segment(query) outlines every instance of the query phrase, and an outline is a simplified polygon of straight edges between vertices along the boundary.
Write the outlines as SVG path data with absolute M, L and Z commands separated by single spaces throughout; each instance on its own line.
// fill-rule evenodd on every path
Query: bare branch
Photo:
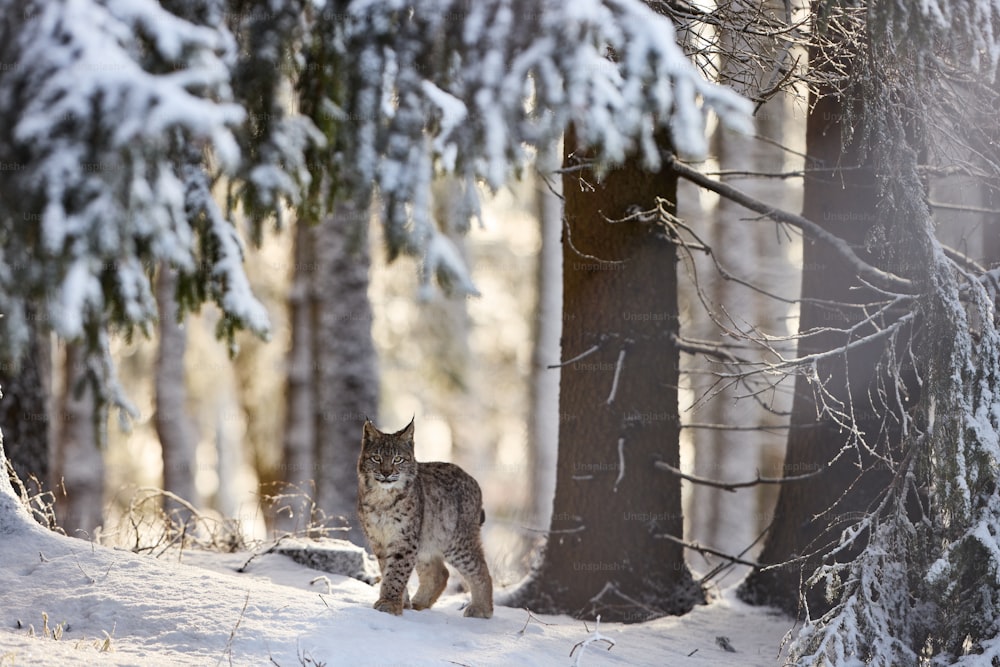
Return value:
M 767 432 L 778 430 L 786 430 L 802 428 L 813 428 L 817 426 L 813 424 L 786 424 L 764 425 L 750 426 L 726 424 L 702 423 L 689 423 L 680 425 L 682 429 L 698 429 L 713 430 L 736 431 Z
M 749 363 L 748 360 L 739 358 L 727 351 L 722 344 L 684 339 L 671 332 L 670 340 L 678 350 L 691 354 L 704 354 L 708 356 L 713 357 L 725 362 L 734 363 Z
M 552 364 L 547 366 L 548 369 L 557 369 L 571 364 L 593 354 L 601 349 L 601 344 L 599 343 L 594 345 L 590 348 L 566 361 L 556 364 Z
M 625 468 L 624 448 L 625 440 L 624 438 L 619 438 L 617 445 L 618 459 L 618 463 L 619 467 L 618 471 L 618 475 L 614 483 L 613 492 L 617 493 L 618 485 L 623 481 Z
M 608 397 L 606 401 L 606 405 L 611 405 L 615 399 L 619 383 L 620 377 L 624 364 L 626 353 L 625 348 L 622 348 L 619 353 L 615 368 L 611 389 Z
M 666 159 L 668 167 L 674 170 L 679 176 L 751 210 L 766 216 L 777 222 L 790 224 L 800 229 L 811 238 L 824 243 L 834 251 L 853 268 L 860 278 L 865 279 L 875 287 L 889 293 L 904 294 L 912 294 L 915 290 L 912 281 L 875 267 L 860 258 L 846 241 L 824 229 L 812 221 L 802 216 L 785 211 L 764 203 L 735 188 L 707 177 L 691 167 L 682 163 L 672 154 L 667 154 Z
M 819 468 L 812 472 L 799 475 L 778 478 L 762 477 L 758 473 L 755 479 L 742 482 L 724 482 L 687 474 L 663 461 L 655 461 L 653 466 L 657 469 L 668 472 L 686 481 L 731 492 L 735 492 L 741 488 L 746 488 L 764 484 L 779 484 L 804 480 L 815 477 L 824 472 L 825 468 Z
M 757 563 L 742 559 L 712 548 L 701 545 L 697 543 L 689 542 L 668 534 L 657 534 L 653 536 L 658 539 L 664 539 L 694 551 L 719 557 L 736 564 L 745 565 L 754 568 L 762 567 Z
M 928 204 L 933 208 L 960 212 L 984 214 L 996 216 L 1000 214 L 1000 210 L 991 208 L 970 205 L 946 203 L 944 202 L 929 201 Z

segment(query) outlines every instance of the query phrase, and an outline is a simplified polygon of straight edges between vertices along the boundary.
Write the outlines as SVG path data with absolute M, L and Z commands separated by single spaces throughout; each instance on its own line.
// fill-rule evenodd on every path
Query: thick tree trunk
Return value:
M 50 472 L 50 436 L 51 356 L 49 335 L 39 321 L 37 309 L 29 304 L 26 308 L 26 318 L 33 329 L 28 347 L 20 362 L 4 361 L 0 366 L 0 428 L 4 434 L 9 462 L 31 496 L 51 487 Z
M 60 403 L 58 428 L 54 440 L 56 444 L 54 478 L 57 491 L 56 513 L 59 524 L 68 535 L 90 539 L 94 534 L 95 529 L 103 523 L 104 461 L 100 446 L 98 425 L 104 414 L 99 415 L 93 390 L 86 377 L 85 351 L 80 344 L 70 343 L 65 348 L 63 392 Z
M 187 408 L 186 376 L 184 362 L 187 334 L 178 321 L 178 309 L 176 301 L 177 274 L 166 264 L 161 264 L 157 272 L 156 293 L 159 315 L 159 341 L 155 365 L 155 428 L 160 441 L 163 466 L 163 489 L 195 505 L 199 504 L 195 483 L 196 457 L 196 436 Z M 181 523 L 186 523 L 191 514 L 180 504 L 165 497 L 162 509 Z
M 758 562 L 771 567 L 753 571 L 740 588 L 739 596 L 750 603 L 776 606 L 794 614 L 801 609 L 800 585 L 823 561 L 823 555 L 839 537 L 841 531 L 865 513 L 889 481 L 889 471 L 861 446 L 846 452 L 830 468 L 825 467 L 846 447 L 855 445 L 849 434 L 817 402 L 818 387 L 804 375 L 797 376 L 783 473 L 788 477 L 823 471 L 807 480 L 782 484 L 771 529 Z M 893 262 L 885 257 L 884 246 L 870 243 L 869 235 L 877 228 L 877 188 L 870 162 L 862 161 L 863 152 L 857 142 L 842 144 L 842 123 L 846 113 L 840 97 L 829 95 L 814 101 L 807 123 L 807 167 L 814 169 L 805 180 L 803 215 L 849 242 L 861 257 L 873 264 L 893 269 Z M 849 305 L 868 303 L 879 298 L 861 284 L 854 272 L 835 255 L 808 240 L 804 242 L 798 356 L 833 350 L 874 331 L 869 325 L 849 336 L 842 331 L 864 319 L 865 312 Z M 856 429 L 863 434 L 868 448 L 883 451 L 898 439 L 891 409 L 878 399 L 884 344 L 875 342 L 817 364 L 817 376 L 828 405 L 840 404 L 841 410 L 853 412 Z M 822 591 L 806 591 L 813 618 L 828 606 Z M 896 398 L 887 395 L 884 402 L 892 407 Z
M 356 465 L 365 418 L 377 419 L 378 395 L 377 357 L 371 333 L 372 313 L 368 293 L 370 258 L 367 230 L 369 220 L 366 208 L 341 202 L 312 232 L 316 259 L 310 296 L 313 337 L 314 424 L 316 441 L 315 479 L 318 505 L 331 520 L 331 525 L 348 529 L 338 536 L 364 545 L 364 539 L 355 519 L 357 491 Z
M 567 225 L 563 237 L 563 322 L 559 448 L 555 499 L 548 543 L 536 572 L 505 603 L 528 606 L 535 611 L 572 614 L 577 617 L 634 622 L 665 614 L 684 614 L 704 598 L 688 571 L 682 547 L 662 537 L 682 535 L 680 481 L 654 468 L 658 459 L 678 467 L 679 452 L 677 403 L 678 353 L 671 339 L 677 333 L 676 250 L 662 228 L 637 221 L 609 223 L 654 206 L 656 196 L 675 202 L 676 178 L 669 173 L 649 173 L 632 159 L 599 180 L 587 169 L 564 174 Z M 569 131 L 565 144 L 566 166 L 577 166 L 575 138 Z

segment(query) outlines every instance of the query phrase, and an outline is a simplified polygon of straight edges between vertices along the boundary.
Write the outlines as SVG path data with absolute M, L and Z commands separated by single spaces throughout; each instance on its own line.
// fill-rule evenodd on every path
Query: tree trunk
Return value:
M 734 202 L 721 197 L 704 226 L 714 257 L 693 253 L 700 287 L 716 312 L 706 313 L 697 296 L 689 296 L 691 331 L 685 331 L 685 337 L 729 342 L 720 327 L 745 330 L 750 323 L 771 334 L 784 335 L 790 305 L 765 296 L 719 274 L 715 266 L 716 256 L 729 272 L 771 292 L 796 297 L 788 288 L 788 282 L 798 277 L 798 268 L 786 259 L 788 242 L 772 223 L 747 221 L 748 216 L 757 216 Z M 763 385 L 730 385 L 716 374 L 725 371 L 716 360 L 684 359 L 681 368 L 690 368 L 689 383 L 694 389 L 697 409 L 688 412 L 689 420 L 727 427 L 757 427 L 761 430 L 692 429 L 694 475 L 726 481 L 743 481 L 757 472 L 772 478 L 783 454 L 783 439 L 763 430 L 769 426 L 785 426 L 792 401 L 781 391 L 765 391 L 749 396 Z M 692 540 L 747 559 L 755 557 L 760 546 L 743 553 L 761 535 L 776 497 L 776 489 L 768 484 L 729 492 L 705 485 L 691 484 L 685 504 Z M 713 135 L 713 151 L 720 173 L 779 173 L 785 170 L 784 138 L 790 134 L 783 93 L 758 108 L 754 116 L 755 136 L 745 136 L 718 125 Z M 763 63 L 784 59 L 786 67 L 792 58 L 777 51 L 780 46 L 775 40 L 733 30 L 722 30 L 721 78 L 740 93 L 752 97 L 775 84 L 766 70 L 749 66 L 735 54 L 755 53 Z M 756 199 L 788 211 L 791 187 L 786 180 L 774 178 L 739 178 L 736 185 Z M 747 568 L 738 565 L 715 583 L 723 586 L 744 577 Z M 767 355 L 740 349 L 740 357 L 763 360 Z M 706 566 L 727 563 L 707 555 Z M 780 15 L 777 6 L 768 10 Z
M 159 315 L 159 340 L 155 365 L 155 427 L 161 446 L 163 469 L 163 489 L 195 505 L 199 502 L 195 485 L 196 455 L 196 436 L 187 409 L 186 376 L 184 362 L 187 334 L 178 321 L 178 309 L 176 299 L 177 276 L 175 271 L 165 264 L 161 264 L 157 272 L 156 293 Z M 177 502 L 164 498 L 162 509 L 180 523 L 186 523 L 190 518 L 190 512 Z
M 656 460 L 679 466 L 679 421 L 677 413 L 678 353 L 671 339 L 677 333 L 676 256 L 672 241 L 657 225 L 634 221 L 612 224 L 608 222 L 655 206 L 656 196 L 675 202 L 676 176 L 646 172 L 634 159 L 598 179 L 587 169 L 563 174 L 567 225 L 563 237 L 563 323 L 559 447 L 555 498 L 549 538 L 540 565 L 507 602 L 545 613 L 568 613 L 580 618 L 635 622 L 666 614 L 684 614 L 704 598 L 687 568 L 682 547 L 662 537 L 682 535 L 682 518 L 679 480 L 654 468 Z M 569 131 L 565 141 L 565 166 L 578 167 L 574 133 Z
M 50 488 L 50 436 L 51 356 L 49 335 L 39 321 L 38 309 L 28 304 L 25 315 L 32 330 L 30 341 L 20 362 L 7 361 L 0 364 L 0 428 L 5 437 L 8 460 L 29 494 L 34 495 Z
M 283 447 L 283 482 L 288 486 L 282 490 L 288 497 L 277 504 L 281 511 L 275 521 L 282 531 L 301 531 L 307 529 L 315 518 L 311 513 L 311 504 L 307 495 L 313 496 L 313 482 L 316 472 L 316 435 L 314 375 L 314 332 L 311 320 L 310 287 L 316 267 L 312 243 L 313 233 L 306 221 L 300 220 L 296 224 L 293 254 L 293 276 L 288 298 L 291 339 L 287 364 L 286 417 Z
M 739 596 L 749 603 L 777 606 L 794 615 L 801 609 L 800 585 L 823 561 L 823 556 L 844 529 L 864 514 L 889 481 L 889 471 L 861 447 L 855 447 L 849 433 L 816 403 L 818 387 L 805 375 L 797 376 L 783 474 L 788 477 L 824 471 L 806 480 L 786 482 L 781 487 L 772 525 L 758 563 L 777 566 L 753 571 L 740 587 Z M 814 169 L 805 180 L 803 215 L 849 242 L 863 260 L 882 267 L 893 264 L 879 251 L 869 252 L 869 236 L 877 227 L 877 188 L 870 162 L 861 160 L 864 152 L 857 142 L 844 144 L 842 134 L 845 111 L 841 97 L 830 95 L 815 99 L 807 123 L 807 167 Z M 864 288 L 851 268 L 819 244 L 804 241 L 798 356 L 838 349 L 848 342 L 874 331 L 867 326 L 849 337 L 841 331 L 864 319 L 864 312 L 850 304 L 870 303 L 878 297 Z M 884 346 L 876 342 L 817 364 L 817 376 L 828 396 L 827 403 L 840 402 L 844 409 L 853 411 L 856 427 L 873 450 L 882 450 L 897 439 L 890 408 L 877 399 Z M 812 617 L 818 617 L 828 604 L 821 590 L 806 591 Z M 829 468 L 825 467 L 846 447 L 852 447 Z M 884 402 L 891 406 L 895 399 L 889 395 Z
M 311 316 L 313 336 L 314 425 L 316 441 L 315 473 L 317 502 L 335 527 L 347 528 L 339 537 L 364 545 L 364 538 L 356 522 L 357 480 L 356 467 L 364 418 L 377 419 L 378 395 L 377 357 L 371 333 L 372 313 L 368 295 L 370 256 L 367 231 L 369 221 L 367 208 L 341 203 L 312 230 L 316 261 L 311 277 Z
M 67 343 L 65 349 L 63 393 L 60 400 L 59 421 L 54 440 L 56 444 L 54 478 L 57 491 L 57 517 L 59 524 L 68 535 L 92 539 L 96 528 L 103 523 L 104 462 L 99 439 L 99 420 L 104 418 L 104 410 L 98 411 L 93 389 L 86 376 L 85 351 L 80 343 Z
M 562 264 L 559 243 L 562 230 L 562 205 L 558 196 L 549 189 L 541 176 L 536 176 L 536 192 L 538 217 L 541 239 L 536 280 L 538 300 L 535 308 L 532 361 L 529 391 L 530 395 L 528 422 L 528 447 L 532 477 L 531 504 L 533 526 L 550 525 L 555 487 L 555 473 L 558 454 L 559 418 L 559 371 L 549 367 L 559 360 L 559 341 L 561 332 L 562 290 L 560 279 Z
M 490 443 L 483 442 L 481 426 L 483 416 L 479 378 L 470 345 L 471 320 L 465 298 L 436 293 L 426 299 L 419 311 L 414 338 L 419 340 L 424 359 L 424 374 L 439 388 L 423 400 L 423 407 L 429 415 L 438 415 L 446 422 L 451 436 L 451 450 L 447 459 L 475 475 L 479 471 L 491 471 L 495 463 Z M 467 265 L 471 265 L 465 235 L 468 225 L 468 213 L 462 207 L 464 196 L 461 182 L 453 176 L 442 176 L 433 183 L 434 213 L 439 230 L 451 240 Z

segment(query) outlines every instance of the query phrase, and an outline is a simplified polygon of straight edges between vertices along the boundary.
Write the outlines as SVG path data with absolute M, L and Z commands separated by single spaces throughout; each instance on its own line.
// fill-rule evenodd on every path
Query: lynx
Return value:
M 394 434 L 381 433 L 369 420 L 363 426 L 362 447 L 358 465 L 359 488 L 358 513 L 362 528 L 379 563 L 382 579 L 379 597 L 374 606 L 379 611 L 400 615 L 405 607 L 420 610 L 430 608 L 444 591 L 449 574 L 445 561 L 458 569 L 471 593 L 471 602 L 463 611 L 466 617 L 489 618 L 493 615 L 492 582 L 485 560 L 480 537 L 480 527 L 485 518 L 480 487 L 473 478 L 456 465 L 441 462 L 419 463 L 414 458 L 414 425 L 412 419 L 408 426 Z M 420 585 L 411 603 L 406 586 L 415 567 Z

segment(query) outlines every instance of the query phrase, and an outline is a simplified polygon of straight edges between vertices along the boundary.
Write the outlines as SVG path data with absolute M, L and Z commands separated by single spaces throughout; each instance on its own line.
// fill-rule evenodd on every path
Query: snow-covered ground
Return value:
M 428 665 L 589 665 L 763 666 L 780 664 L 778 649 L 791 622 L 781 615 L 743 605 L 730 594 L 685 616 L 636 625 L 600 624 L 599 634 L 615 642 L 611 649 L 601 640 L 571 652 L 576 644 L 593 636 L 594 626 L 566 617 L 530 618 L 525 610 L 498 607 L 492 620 L 468 619 L 461 616 L 462 595 L 445 595 L 433 609 L 395 617 L 371 610 L 377 590 L 355 579 L 322 574 L 275 554 L 259 555 L 242 574 L 235 572 L 252 554 L 221 554 L 190 551 L 160 559 L 97 546 L 81 540 L 59 536 L 21 522 L 0 524 L 0 667 L 19 665 L 278 665 L 379 666 Z M 723 649 L 724 636 L 735 653 Z

